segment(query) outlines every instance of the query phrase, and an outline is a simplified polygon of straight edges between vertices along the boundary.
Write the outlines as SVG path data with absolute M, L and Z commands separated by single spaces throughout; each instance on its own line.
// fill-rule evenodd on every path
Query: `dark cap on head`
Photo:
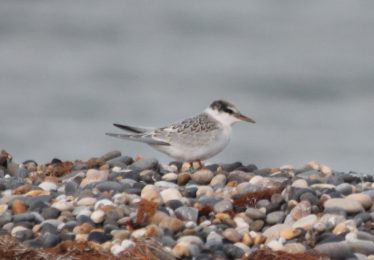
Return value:
M 221 112 L 225 112 L 230 114 L 234 113 L 235 106 L 230 103 L 230 102 L 222 100 L 215 100 L 210 106 L 211 109 L 216 110 Z

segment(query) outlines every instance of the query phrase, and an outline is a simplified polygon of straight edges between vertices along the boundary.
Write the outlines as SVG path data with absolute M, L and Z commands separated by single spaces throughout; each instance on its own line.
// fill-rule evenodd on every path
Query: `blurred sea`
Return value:
M 257 120 L 257 125 L 238 124 L 234 128 L 232 141 L 224 151 L 208 162 L 234 162 L 254 163 L 260 167 L 274 167 L 290 163 L 298 167 L 311 160 L 318 160 L 338 170 L 354 170 L 374 174 L 374 1 L 325 0 L 303 1 L 226 0 L 204 1 L 119 1 L 110 0 L 24 1 L 2 0 L 0 6 L 0 147 L 12 153 L 17 161 L 29 159 L 46 162 L 55 157 L 62 159 L 87 159 L 115 149 L 132 156 L 139 154 L 166 162 L 170 159 L 142 144 L 127 142 L 105 136 L 104 132 L 117 131 L 111 124 L 115 122 L 146 126 L 162 126 L 199 112 L 216 99 L 224 98 L 238 105 L 242 112 Z

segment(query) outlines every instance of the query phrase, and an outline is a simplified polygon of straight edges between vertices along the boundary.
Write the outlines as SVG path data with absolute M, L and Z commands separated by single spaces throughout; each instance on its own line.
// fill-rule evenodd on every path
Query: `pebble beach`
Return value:
M 66 161 L 59 159 L 43 164 L 30 160 L 21 163 L 12 161 L 11 154 L 3 150 L 0 155 L 0 259 L 198 259 L 361 259 L 374 259 L 374 175 L 355 172 L 340 172 L 316 161 L 307 162 L 301 169 L 290 165 L 262 168 L 243 162 L 204 165 L 201 169 L 197 163 L 192 170 L 188 163 L 172 162 L 163 165 L 155 158 L 131 158 L 116 150 L 87 160 Z

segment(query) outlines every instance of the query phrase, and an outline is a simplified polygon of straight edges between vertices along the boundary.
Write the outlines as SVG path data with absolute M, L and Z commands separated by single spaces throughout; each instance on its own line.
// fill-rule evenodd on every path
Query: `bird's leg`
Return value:
M 193 162 L 188 162 L 190 166 L 188 170 L 190 172 L 188 173 L 192 173 L 191 174 L 195 172 L 193 165 Z
M 198 162 L 199 166 L 200 169 L 204 167 L 201 161 L 201 160 L 196 161 Z

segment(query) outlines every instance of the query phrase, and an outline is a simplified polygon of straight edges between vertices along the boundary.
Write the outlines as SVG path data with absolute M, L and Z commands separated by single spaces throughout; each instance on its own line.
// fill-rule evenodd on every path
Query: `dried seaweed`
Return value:
M 155 202 L 144 199 L 141 199 L 138 205 L 138 207 L 135 224 L 138 225 L 142 224 L 144 222 L 146 215 L 148 218 L 148 219 L 154 215 L 155 214 L 158 207 L 158 204 Z
M 4 235 L 0 235 L 0 259 L 6 259 L 10 260 L 23 259 L 44 260 L 48 260 L 57 259 L 53 255 L 42 250 L 37 250 L 30 248 L 28 248 L 19 243 L 15 238 L 8 234 Z
M 273 251 L 269 249 L 263 249 L 261 250 L 257 250 L 247 257 L 243 258 L 242 260 L 248 259 L 253 260 L 301 260 L 299 259 L 308 260 L 324 260 L 329 258 L 327 258 L 314 252 L 298 253 L 293 254 L 282 251 Z
M 273 188 L 271 189 L 266 189 L 259 191 L 253 192 L 249 192 L 242 195 L 236 196 L 233 197 L 233 204 L 235 208 L 236 211 L 244 211 L 248 206 L 254 207 L 257 202 L 258 201 L 262 199 L 270 199 L 273 194 L 281 192 L 281 188 Z

